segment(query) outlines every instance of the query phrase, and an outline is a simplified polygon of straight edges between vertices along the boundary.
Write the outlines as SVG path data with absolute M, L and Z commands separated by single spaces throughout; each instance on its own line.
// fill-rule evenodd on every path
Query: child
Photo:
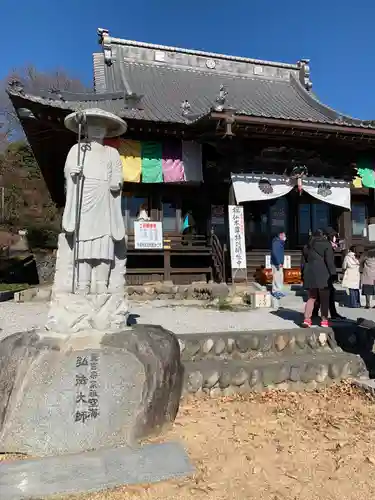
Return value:
M 350 307 L 355 308 L 361 307 L 360 302 L 360 296 L 359 292 L 360 288 L 360 264 L 356 250 L 357 247 L 351 246 L 348 253 L 345 258 L 343 262 L 342 268 L 344 272 L 342 283 L 343 287 L 348 289 L 349 293 L 350 301 Z
M 373 249 L 368 251 L 364 258 L 363 262 L 362 283 L 362 293 L 366 298 L 366 309 L 370 309 L 371 305 L 371 299 L 375 294 L 375 249 Z

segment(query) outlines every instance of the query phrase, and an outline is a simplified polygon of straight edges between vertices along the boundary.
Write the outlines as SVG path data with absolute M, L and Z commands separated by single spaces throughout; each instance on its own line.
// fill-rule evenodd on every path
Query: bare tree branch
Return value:
M 23 138 L 23 130 L 6 91 L 9 84 L 12 80 L 19 80 L 26 90 L 31 93 L 36 93 L 41 90 L 58 90 L 70 92 L 83 92 L 87 91 L 83 83 L 78 79 L 70 77 L 63 69 L 57 69 L 48 73 L 38 71 L 34 66 L 30 65 L 23 68 L 10 71 L 8 75 L 0 82 L 0 148 L 5 145 L 11 140 Z

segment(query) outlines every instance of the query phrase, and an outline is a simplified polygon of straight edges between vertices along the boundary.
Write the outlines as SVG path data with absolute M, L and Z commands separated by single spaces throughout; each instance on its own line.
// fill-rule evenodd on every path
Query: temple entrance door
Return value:
M 269 249 L 272 238 L 278 231 L 283 230 L 288 233 L 288 198 L 284 196 L 274 200 L 248 203 L 245 207 L 246 243 L 247 250 L 253 249 Z
M 310 234 L 319 229 L 323 230 L 330 226 L 332 221 L 332 214 L 331 205 L 323 202 L 316 201 L 316 202 L 307 203 L 303 202 L 298 205 L 298 221 L 297 225 L 298 229 L 298 245 L 303 245 L 307 243 Z

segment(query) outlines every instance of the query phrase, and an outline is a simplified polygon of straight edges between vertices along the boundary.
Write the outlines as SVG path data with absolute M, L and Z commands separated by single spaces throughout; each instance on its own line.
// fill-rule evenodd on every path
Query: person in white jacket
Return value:
M 344 274 L 342 282 L 342 286 L 348 290 L 350 299 L 350 307 L 355 308 L 361 307 L 360 300 L 360 262 L 357 254 L 356 253 L 356 249 L 353 245 L 344 259 L 342 267 L 344 272 Z

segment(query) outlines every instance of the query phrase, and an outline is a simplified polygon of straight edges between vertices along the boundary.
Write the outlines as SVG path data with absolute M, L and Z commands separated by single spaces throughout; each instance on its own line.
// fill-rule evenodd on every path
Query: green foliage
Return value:
M 59 232 L 59 229 L 52 226 L 44 225 L 46 226 L 38 225 L 26 225 L 24 229 L 27 229 L 27 238 L 31 249 L 40 248 L 48 248 L 53 249 L 57 247 L 57 240 Z
M 15 164 L 20 166 L 26 170 L 29 178 L 35 178 L 40 179 L 41 177 L 40 171 L 31 149 L 29 145 L 24 141 L 15 141 L 17 142 L 10 143 L 4 154 L 9 156 Z
M 27 229 L 30 243 L 33 248 L 55 247 L 60 225 L 60 213 L 52 201 L 31 149 L 26 141 L 16 141 L 9 144 L 0 157 L 0 186 L 5 187 L 5 199 L 4 220 L 1 221 L 3 228 L 11 232 L 16 232 L 20 229 Z
M 16 141 L 11 143 L 10 143 L 0 157 L 0 174 L 3 170 L 4 174 L 8 169 L 13 170 L 18 168 L 22 168 L 28 178 L 32 178 L 41 179 L 40 171 L 31 149 L 27 142 L 23 141 Z
M 0 292 L 9 291 L 15 292 L 20 291 L 31 287 L 27 284 L 14 284 L 0 283 Z

